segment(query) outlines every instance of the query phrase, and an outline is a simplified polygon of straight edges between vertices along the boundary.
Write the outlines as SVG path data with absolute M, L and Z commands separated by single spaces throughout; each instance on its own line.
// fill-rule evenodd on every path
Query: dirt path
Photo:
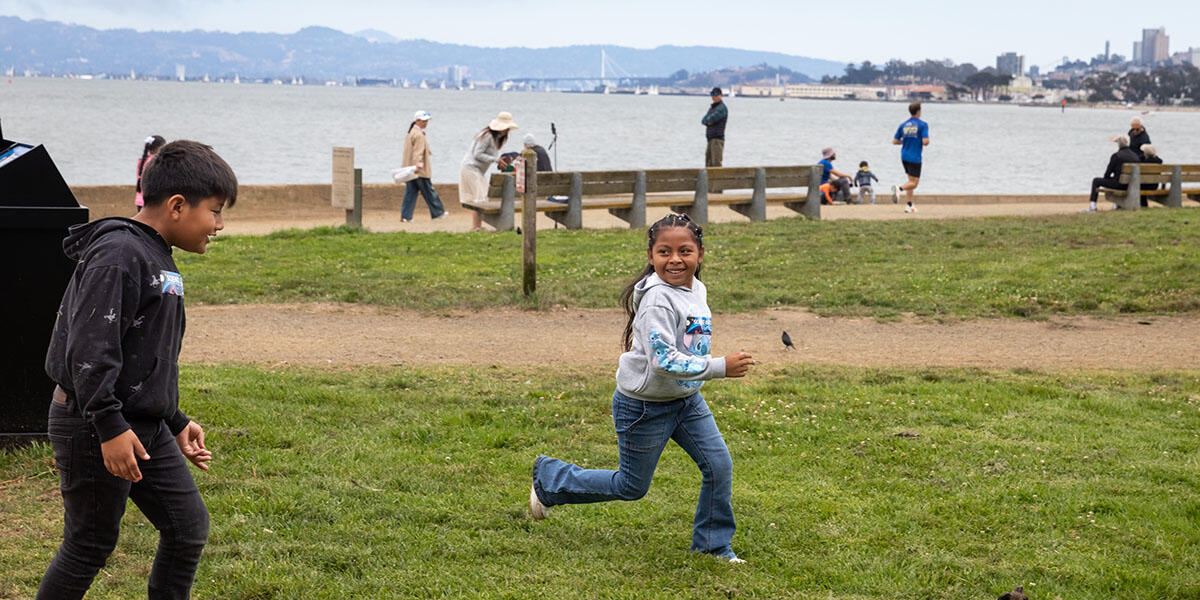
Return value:
M 482 313 L 429 315 L 406 310 L 335 304 L 189 306 L 183 361 L 208 363 L 230 361 L 275 364 L 437 364 L 492 365 L 615 364 L 624 316 L 617 310 L 561 310 L 537 313 L 506 308 Z M 1175 317 L 1099 319 L 1084 317 L 1059 318 L 1051 321 L 979 320 L 947 324 L 906 321 L 883 324 L 870 319 L 821 318 L 801 310 L 783 309 L 743 314 L 714 316 L 714 353 L 721 354 L 740 349 L 754 354 L 760 363 L 811 363 L 868 366 L 967 366 L 982 367 L 1162 369 L 1196 368 L 1200 345 L 1200 319 Z M 779 339 L 787 329 L 798 350 L 785 352 Z

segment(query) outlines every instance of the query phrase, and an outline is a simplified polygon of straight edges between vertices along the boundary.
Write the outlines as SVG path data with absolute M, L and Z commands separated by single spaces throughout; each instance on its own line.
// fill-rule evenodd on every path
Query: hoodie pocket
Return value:
M 146 413 L 148 408 L 154 404 L 156 399 L 163 397 L 164 379 L 162 371 L 169 362 L 156 356 L 148 373 L 143 379 L 132 384 L 126 384 L 118 383 L 118 391 L 125 396 L 122 399 L 124 410 L 131 410 L 136 413 Z M 149 405 L 147 405 L 146 399 L 149 399 Z

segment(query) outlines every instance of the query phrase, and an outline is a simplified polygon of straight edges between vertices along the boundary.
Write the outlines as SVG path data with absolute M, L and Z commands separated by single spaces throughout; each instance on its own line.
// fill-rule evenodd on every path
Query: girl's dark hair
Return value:
M 415 120 L 411 122 L 409 127 L 407 130 L 407 132 L 411 132 L 412 128 L 415 126 L 416 126 L 417 121 Z
M 143 154 L 139 162 L 138 167 L 136 187 L 137 192 L 142 192 L 141 179 L 149 155 L 154 152 L 166 144 L 165 140 L 162 136 L 154 135 L 147 138 L 144 145 Z
M 671 213 L 651 225 L 647 231 L 648 250 L 652 250 L 659 233 L 663 229 L 673 227 L 683 227 L 690 231 L 696 244 L 701 250 L 704 248 L 702 227 L 691 220 L 686 213 Z M 633 293 L 638 283 L 648 275 L 655 271 L 653 265 L 648 263 L 644 269 L 624 288 L 620 296 L 620 303 L 627 316 L 627 321 L 623 334 L 622 341 L 624 350 L 629 351 L 632 346 L 632 336 L 634 319 L 636 315 L 636 309 L 633 302 Z M 694 276 L 699 280 L 701 268 L 698 266 Z
M 482 138 L 484 134 L 490 134 L 492 137 L 498 149 L 503 147 L 507 140 L 509 130 L 499 131 L 492 130 L 490 127 L 484 127 L 477 136 L 478 138 Z

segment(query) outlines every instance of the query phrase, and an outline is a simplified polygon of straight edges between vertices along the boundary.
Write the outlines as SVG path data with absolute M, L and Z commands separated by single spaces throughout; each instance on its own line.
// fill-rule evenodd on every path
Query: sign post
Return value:
M 346 209 L 346 225 L 362 228 L 361 174 L 361 169 L 354 169 L 354 147 L 333 147 L 332 154 L 332 172 L 331 203 L 333 207 Z

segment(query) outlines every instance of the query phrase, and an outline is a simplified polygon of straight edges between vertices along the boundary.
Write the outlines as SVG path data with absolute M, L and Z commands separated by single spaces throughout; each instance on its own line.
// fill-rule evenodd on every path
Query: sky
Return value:
M 1162 0 L 1149 4 L 1145 15 L 1139 14 L 1136 3 L 1109 1 L 1009 0 L 1005 2 L 981 2 L 974 0 L 937 0 L 817 2 L 770 0 L 677 1 L 631 0 L 502 0 L 328 0 L 321 2 L 295 0 L 0 0 L 0 15 L 61 21 L 101 29 L 250 31 L 292 33 L 306 26 L 321 25 L 349 33 L 376 28 L 399 38 L 494 47 L 545 47 L 595 43 L 648 49 L 661 45 L 705 45 L 768 51 L 855 63 L 867 60 L 879 64 L 895 57 L 909 62 L 929 58 L 994 67 L 996 55 L 1009 51 L 1025 54 L 1027 66 L 1037 65 L 1044 70 L 1059 65 L 1064 57 L 1087 59 L 1104 52 L 1105 41 L 1111 41 L 1111 52 L 1130 58 L 1133 40 L 1140 40 L 1142 28 L 1166 27 L 1172 53 L 1200 44 L 1200 0 Z

